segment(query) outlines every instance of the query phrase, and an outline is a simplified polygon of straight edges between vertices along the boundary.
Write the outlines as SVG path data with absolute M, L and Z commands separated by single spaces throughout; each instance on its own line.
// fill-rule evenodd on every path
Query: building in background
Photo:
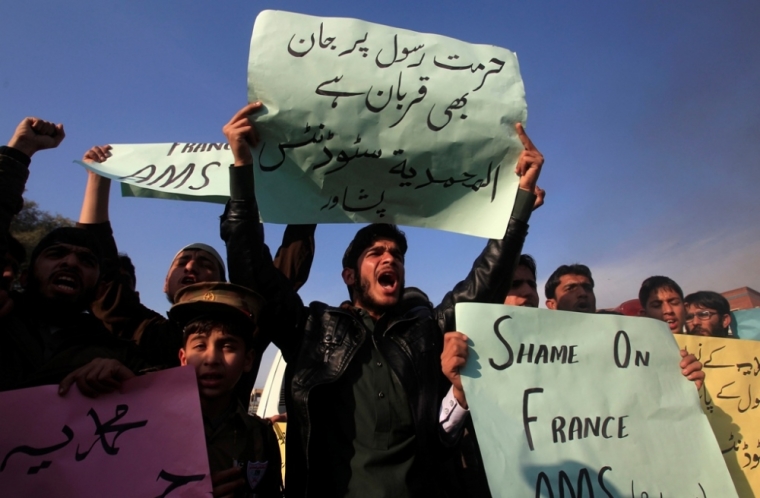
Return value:
M 748 287 L 742 287 L 737 289 L 732 290 L 720 293 L 729 301 L 731 311 L 755 308 L 760 307 L 760 292 Z

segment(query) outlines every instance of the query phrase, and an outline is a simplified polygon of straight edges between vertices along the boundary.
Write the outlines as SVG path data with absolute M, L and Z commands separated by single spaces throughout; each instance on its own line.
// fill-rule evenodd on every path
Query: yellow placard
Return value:
M 677 335 L 676 340 L 681 347 L 694 354 L 702 362 L 706 377 L 704 387 L 699 391 L 702 405 L 714 432 L 739 496 L 745 498 L 760 496 L 760 341 L 729 339 L 695 336 Z

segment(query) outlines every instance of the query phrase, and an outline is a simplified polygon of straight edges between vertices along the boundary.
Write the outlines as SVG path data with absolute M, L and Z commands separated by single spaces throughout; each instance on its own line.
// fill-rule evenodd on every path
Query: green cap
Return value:
M 225 282 L 203 282 L 184 287 L 178 291 L 175 297 L 175 302 L 168 314 L 170 319 L 176 322 L 183 327 L 193 319 L 203 316 L 215 317 L 219 315 L 224 315 L 237 320 L 243 319 L 248 321 L 255 326 L 264 299 L 255 292 L 245 287 Z

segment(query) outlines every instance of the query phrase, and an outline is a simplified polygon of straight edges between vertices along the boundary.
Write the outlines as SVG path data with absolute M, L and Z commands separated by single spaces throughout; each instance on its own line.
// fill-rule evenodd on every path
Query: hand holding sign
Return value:
M 679 365 L 682 370 L 682 374 L 690 380 L 694 382 L 696 387 L 698 390 L 702 387 L 705 376 L 702 363 L 698 360 L 694 354 L 690 354 L 685 350 L 681 350 L 680 352 L 682 359 Z
M 92 162 L 102 163 L 106 161 L 111 155 L 111 145 L 104 145 L 102 146 L 94 146 L 85 153 L 82 160 L 89 163 Z
M 262 105 L 261 102 L 255 102 L 245 106 L 233 116 L 231 120 L 223 127 L 223 132 L 227 138 L 233 153 L 235 167 L 254 163 L 250 149 L 258 144 L 258 135 L 255 128 L 249 119 L 248 116 L 260 109 Z
M 459 332 L 449 332 L 444 335 L 444 348 L 441 357 L 442 369 L 444 374 L 452 384 L 453 388 L 453 393 L 459 404 L 464 408 L 468 407 L 461 380 L 460 373 L 460 369 L 466 364 L 468 353 L 467 336 Z
M 86 396 L 94 398 L 102 394 L 110 393 L 119 389 L 124 381 L 135 377 L 134 373 L 117 360 L 101 358 L 96 358 L 86 365 L 76 370 L 65 377 L 59 386 L 59 395 L 63 396 L 67 393 L 72 385 L 76 383 L 81 393 Z

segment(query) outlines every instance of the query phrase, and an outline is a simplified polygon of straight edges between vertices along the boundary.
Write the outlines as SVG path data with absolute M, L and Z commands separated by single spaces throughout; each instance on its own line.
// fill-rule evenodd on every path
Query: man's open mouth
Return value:
M 398 278 L 395 272 L 391 271 L 387 271 L 382 273 L 378 277 L 378 283 L 384 290 L 388 292 L 392 292 L 396 289 L 398 282 Z
M 51 282 L 57 291 L 67 294 L 72 294 L 77 292 L 81 287 L 81 280 L 77 275 L 67 272 L 61 272 L 53 275 Z
M 185 285 L 191 285 L 197 282 L 197 278 L 193 275 L 189 275 L 184 277 L 180 280 L 180 284 Z

